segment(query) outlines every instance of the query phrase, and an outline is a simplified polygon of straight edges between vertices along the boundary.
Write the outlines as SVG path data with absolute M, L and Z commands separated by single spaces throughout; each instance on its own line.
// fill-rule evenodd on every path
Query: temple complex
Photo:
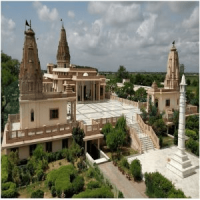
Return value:
M 55 92 L 63 92 L 70 89 L 76 93 L 76 102 L 93 101 L 99 101 L 105 99 L 105 90 L 106 80 L 105 76 L 99 75 L 95 69 L 91 68 L 77 68 L 70 64 L 70 54 L 68 45 L 66 37 L 66 32 L 63 26 L 62 26 L 60 34 L 60 38 L 57 53 L 57 65 L 51 64 L 47 64 L 47 73 L 44 74 L 43 81 L 43 91 L 48 92 L 54 91 Z

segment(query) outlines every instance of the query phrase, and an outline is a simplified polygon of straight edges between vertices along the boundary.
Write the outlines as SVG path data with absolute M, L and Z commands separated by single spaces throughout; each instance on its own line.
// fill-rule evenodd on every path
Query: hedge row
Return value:
M 108 187 L 101 187 L 103 188 L 91 189 L 87 189 L 83 192 L 80 193 L 76 195 L 73 195 L 72 198 L 114 198 L 114 195 L 113 194 Z
M 12 182 L 6 182 L 8 183 L 3 183 L 2 186 L 1 197 L 4 198 L 15 198 L 17 197 L 17 193 L 16 184 Z
M 71 197 L 72 195 L 77 193 L 83 190 L 84 182 L 84 181 L 83 177 L 79 176 L 73 165 L 66 165 L 68 166 L 63 166 L 56 170 L 51 171 L 47 176 L 47 180 L 48 186 L 51 188 L 52 196 L 58 195 L 56 196 L 61 197 L 61 195 L 64 191 L 65 197 Z M 54 186 L 55 186 L 55 188 L 51 187 Z
M 183 192 L 183 191 L 175 189 L 175 187 L 170 180 L 169 180 L 162 175 L 158 172 L 155 172 L 151 173 L 145 173 L 145 177 L 146 191 L 147 195 L 151 198 L 186 198 L 186 197 Z
M 8 178 L 8 157 L 5 155 L 3 155 L 1 159 L 1 182 L 3 183 L 7 182 Z

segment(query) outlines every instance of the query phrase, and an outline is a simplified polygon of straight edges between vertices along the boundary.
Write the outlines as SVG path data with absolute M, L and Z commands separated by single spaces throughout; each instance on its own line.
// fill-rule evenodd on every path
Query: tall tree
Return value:
M 116 74 L 116 78 L 117 82 L 122 82 L 122 79 L 126 79 L 129 78 L 128 70 L 127 72 L 126 69 L 124 66 L 120 66 Z
M 19 61 L 15 59 L 11 59 L 13 58 L 2 52 L 1 53 L 1 73 L 2 77 L 1 82 L 1 111 L 2 115 L 1 120 L 1 130 L 3 130 L 7 119 L 8 114 L 15 114 L 19 112 L 19 103 L 18 98 L 19 94 L 18 83 L 19 65 Z

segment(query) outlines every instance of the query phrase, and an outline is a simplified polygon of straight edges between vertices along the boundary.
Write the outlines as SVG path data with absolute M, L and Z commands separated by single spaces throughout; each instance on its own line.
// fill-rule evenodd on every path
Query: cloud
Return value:
M 32 3 L 34 4 L 33 5 L 36 9 L 40 20 L 43 21 L 52 21 L 50 22 L 58 20 L 59 16 L 58 12 L 56 8 L 54 8 L 51 10 L 45 5 L 42 4 L 42 3 L 36 1 Z
M 3 16 L 5 15 L 1 15 L 1 30 L 3 39 L 5 36 L 5 38 L 9 37 L 9 40 L 14 38 L 14 32 L 16 24 L 15 23 L 12 19 L 9 19 L 5 17 Z
M 196 2 L 188 1 L 189 2 L 185 1 L 172 1 L 168 2 L 169 7 L 171 10 L 172 11 L 175 13 L 181 13 L 186 12 L 192 8 L 196 5 Z
M 195 8 L 189 18 L 190 19 L 185 19 L 182 24 L 184 28 L 198 28 L 199 26 L 199 9 L 200 8 L 196 7 Z
M 111 2 L 113 3 L 107 2 L 89 2 L 88 9 L 91 14 L 96 14 L 101 15 L 102 19 L 106 24 L 118 27 L 125 26 L 129 23 L 133 23 L 134 21 L 141 20 L 142 17 L 141 12 L 141 8 L 140 4 L 132 3 L 133 2 L 126 4 L 128 3 L 118 2 Z
M 138 34 L 142 37 L 146 38 L 150 35 L 154 28 L 154 26 L 157 16 L 158 15 L 154 14 L 148 13 L 150 14 L 144 14 L 145 19 L 146 18 L 139 27 L 136 32 Z
M 68 11 L 68 17 L 73 18 L 75 17 L 75 13 L 72 11 Z

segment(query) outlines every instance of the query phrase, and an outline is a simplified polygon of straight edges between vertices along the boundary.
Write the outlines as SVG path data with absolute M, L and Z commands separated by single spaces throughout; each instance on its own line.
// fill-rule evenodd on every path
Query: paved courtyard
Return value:
M 132 160 L 136 159 L 136 158 L 140 160 L 142 167 L 142 173 L 149 172 L 153 172 L 157 171 L 159 172 L 174 183 L 176 188 L 178 189 L 178 188 L 182 190 L 185 194 L 187 196 L 192 198 L 199 199 L 199 158 L 191 154 L 187 153 L 188 156 L 191 161 L 192 165 L 196 167 L 195 172 L 196 170 L 196 173 L 190 176 L 183 179 L 176 175 L 168 169 L 167 168 L 167 164 L 169 160 L 174 154 L 177 150 L 177 146 L 172 146 L 172 147 L 164 149 L 158 150 L 152 150 L 147 153 L 139 155 L 134 157 L 128 158 L 128 162 L 131 163 Z
M 132 122 L 132 118 L 135 114 L 140 112 L 140 110 L 138 108 L 131 105 L 130 106 L 125 104 L 124 105 L 120 102 L 112 100 L 108 100 L 108 101 L 94 103 L 94 102 L 83 104 L 77 104 L 76 109 L 76 119 L 79 120 L 83 120 L 85 124 L 91 125 L 91 119 L 96 119 L 113 117 L 117 117 L 122 115 L 123 114 L 125 115 L 127 120 Z

